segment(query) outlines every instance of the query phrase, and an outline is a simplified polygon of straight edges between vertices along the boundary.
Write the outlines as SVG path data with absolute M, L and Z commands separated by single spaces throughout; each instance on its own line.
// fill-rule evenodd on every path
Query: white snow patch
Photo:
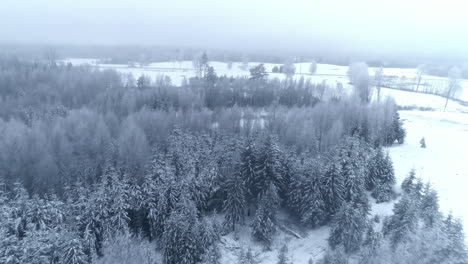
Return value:
M 404 123 L 404 127 L 408 133 L 404 144 L 392 146 L 388 150 L 393 161 L 397 180 L 397 189 L 413 167 L 416 171 L 416 175 L 425 181 L 430 182 L 434 189 L 438 192 L 441 211 L 446 214 L 452 212 L 454 216 L 461 217 L 465 227 L 468 227 L 468 206 L 465 205 L 468 200 L 468 193 L 466 190 L 468 186 L 468 113 L 413 111 L 400 111 L 401 118 Z M 426 142 L 427 148 L 421 148 L 419 142 L 423 136 Z

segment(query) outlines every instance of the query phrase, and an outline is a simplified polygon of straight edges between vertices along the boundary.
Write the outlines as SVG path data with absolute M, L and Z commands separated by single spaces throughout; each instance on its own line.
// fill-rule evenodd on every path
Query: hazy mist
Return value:
M 250 1 L 246 0 L 230 1 L 202 0 L 198 1 L 180 0 L 171 1 L 149 0 L 126 1 L 118 0 L 34 0 L 28 1 L 2 0 L 0 4 L 0 43 L 71 44 L 114 44 L 173 45 L 184 47 L 298 51 L 311 52 L 315 50 L 324 50 L 342 53 L 353 52 L 368 54 L 411 54 L 417 56 L 465 56 L 468 52 L 468 37 L 465 33 L 468 23 L 465 4 L 457 0 L 436 1 L 410 0 L 379 1 L 365 0 L 346 1 L 332 0 L 294 0 L 284 1 L 266 0 Z

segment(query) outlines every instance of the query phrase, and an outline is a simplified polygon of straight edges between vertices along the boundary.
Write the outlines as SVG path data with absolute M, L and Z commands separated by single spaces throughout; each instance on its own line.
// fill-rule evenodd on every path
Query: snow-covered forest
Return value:
M 143 76 L 136 78 L 113 71 L 48 61 L 29 61 L 6 56 L 0 60 L 1 114 L 0 129 L 0 207 L 0 263 L 349 263 L 466 263 L 467 255 L 462 221 L 439 210 L 438 195 L 434 188 L 419 177 L 417 171 L 409 171 L 401 186 L 397 186 L 393 164 L 386 147 L 405 143 L 406 132 L 395 102 L 389 97 L 371 101 L 373 88 L 362 71 L 349 75 L 355 88 L 351 93 L 340 92 L 334 87 L 291 78 L 271 79 L 262 64 L 251 68 L 249 77 L 219 77 L 204 53 L 197 61 L 197 75 L 176 88 L 163 78 L 153 79 Z M 290 251 L 287 245 L 293 243 L 313 243 L 324 229 L 326 243 L 320 252 Z M 394 203 L 393 213 L 385 216 L 373 213 L 373 205 Z
M 462 1 L 393 0 L 389 1 L 362 0 L 288 1 L 256 0 L 131 0 L 0 0 L 0 264 L 468 264 L 468 205 L 468 33 L 468 18 Z

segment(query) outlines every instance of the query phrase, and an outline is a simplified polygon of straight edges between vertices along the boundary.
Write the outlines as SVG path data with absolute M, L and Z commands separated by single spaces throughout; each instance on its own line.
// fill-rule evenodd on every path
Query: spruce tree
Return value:
M 223 209 L 225 213 L 225 221 L 224 223 L 225 227 L 232 228 L 232 231 L 235 231 L 235 225 L 243 220 L 246 208 L 245 191 L 244 183 L 241 177 L 238 172 L 234 172 L 228 180 L 226 184 L 227 197 L 223 205 Z
M 460 264 L 464 263 L 468 263 L 468 253 L 465 242 L 465 234 L 463 229 L 463 225 L 459 219 L 454 219 L 450 213 L 443 222 L 442 227 L 442 232 L 446 235 L 448 239 L 448 243 L 446 247 L 442 249 L 442 253 L 446 258 L 450 258 L 454 260 L 453 263 Z
M 68 264 L 83 264 L 87 263 L 87 259 L 85 255 L 82 243 L 78 238 L 70 238 L 64 246 L 62 250 L 63 250 L 63 256 L 61 256 L 61 263 Z
M 383 151 L 380 147 L 369 163 L 369 172 L 366 178 L 366 188 L 370 191 L 372 191 L 371 195 L 376 199 L 377 203 L 390 201 L 394 197 L 393 186 L 396 181 L 394 173 L 393 165 L 390 157 L 388 154 L 384 156 Z
M 401 122 L 399 114 L 396 110 L 395 112 L 393 122 L 393 130 L 394 140 L 396 140 L 399 144 L 403 144 L 406 136 L 406 131 L 404 130 L 402 120 Z
M 267 135 L 263 142 L 263 143 L 259 150 L 257 162 L 255 169 L 255 175 L 256 179 L 255 182 L 258 187 L 259 193 L 265 192 L 269 188 L 270 184 L 274 184 L 276 188 L 281 188 L 283 185 L 283 173 L 281 161 L 282 152 L 279 148 L 276 137 L 272 135 Z
M 408 237 L 410 233 L 414 231 L 417 226 L 418 216 L 418 209 L 412 196 L 408 195 L 403 195 L 399 202 L 395 204 L 393 210 L 393 214 L 384 225 L 383 229 L 384 235 L 389 237 L 391 242 L 392 246 L 395 247 L 401 242 L 405 241 Z
M 401 188 L 404 192 L 408 194 L 412 193 L 417 180 L 415 171 L 416 170 L 412 169 L 409 174 L 403 181 L 401 185 Z
M 420 216 L 424 223 L 428 227 L 432 227 L 441 220 L 441 215 L 439 211 L 438 195 L 436 191 L 432 189 L 428 182 L 424 188 L 422 199 L 419 206 Z
M 334 249 L 336 250 L 328 250 L 323 258 L 321 262 L 323 264 L 349 264 L 348 257 L 343 246 L 338 246 Z
M 303 172 L 305 175 L 300 174 L 293 178 L 288 203 L 298 214 L 302 223 L 315 227 L 323 224 L 327 216 L 325 204 L 322 194 L 321 187 L 322 182 L 318 171 L 314 171 L 314 169 L 307 169 L 308 171 Z
M 250 207 L 250 205 L 256 197 L 260 191 L 257 182 L 256 170 L 257 164 L 255 153 L 256 153 L 254 146 L 255 147 L 251 139 L 248 139 L 245 146 L 241 152 L 240 157 L 240 174 L 245 184 L 248 207 Z
M 279 205 L 279 199 L 277 189 L 273 183 L 270 183 L 269 187 L 266 191 L 261 197 L 257 208 L 252 226 L 252 230 L 254 238 L 255 238 L 263 243 L 267 249 L 270 249 L 273 240 L 273 236 L 276 231 L 276 215 Z
M 354 207 L 351 203 L 344 203 L 336 214 L 333 219 L 332 229 L 330 234 L 329 243 L 332 248 L 335 248 L 339 245 L 343 245 L 345 252 L 350 253 L 356 252 L 360 247 L 363 240 L 363 235 L 366 230 L 367 218 L 362 209 Z
M 257 258 L 256 254 L 253 251 L 251 247 L 248 247 L 247 252 L 243 247 L 239 257 L 238 264 L 259 264 L 260 262 Z
M 287 257 L 288 252 L 288 248 L 286 244 L 284 244 L 281 248 L 278 255 L 278 259 L 277 264 L 290 264 L 288 256 Z
M 344 186 L 344 182 L 341 170 L 341 166 L 336 158 L 334 158 L 329 161 L 323 174 L 322 181 L 322 190 L 325 207 L 327 213 L 329 217 L 333 216 L 341 206 L 344 201 L 344 192 L 345 194 Z
M 164 233 L 161 241 L 163 246 L 162 250 L 164 263 L 169 264 L 191 264 L 196 263 L 201 256 L 197 248 L 198 238 L 194 230 L 198 223 L 197 220 L 197 211 L 195 206 L 192 201 L 185 198 L 179 202 L 174 210 L 170 215 L 165 225 Z

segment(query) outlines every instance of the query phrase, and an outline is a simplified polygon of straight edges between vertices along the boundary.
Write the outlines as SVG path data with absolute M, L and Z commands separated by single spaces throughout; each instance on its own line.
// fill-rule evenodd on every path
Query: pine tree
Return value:
M 327 165 L 323 175 L 322 186 L 321 186 L 326 210 L 329 217 L 333 216 L 341 206 L 344 201 L 344 192 L 345 194 L 344 186 L 344 182 L 341 170 L 341 167 L 337 159 L 331 159 Z
M 375 232 L 372 223 L 367 229 L 367 230 L 364 236 L 364 239 L 360 253 L 361 262 L 359 263 L 365 264 L 369 264 L 374 263 L 370 260 L 373 259 L 377 254 L 382 242 L 382 236 L 380 232 Z
M 380 157 L 378 157 L 372 167 L 375 169 L 371 169 L 373 176 L 369 176 L 377 179 L 376 184 L 371 194 L 375 198 L 377 203 L 390 201 L 394 197 L 393 186 L 396 181 L 392 162 L 388 154 L 384 157 L 380 154 L 376 155 Z M 374 167 L 381 167 L 377 168 Z
M 228 180 L 226 184 L 227 197 L 223 205 L 223 209 L 225 212 L 225 227 L 232 228 L 232 231 L 235 231 L 235 225 L 243 220 L 245 212 L 246 207 L 245 194 L 246 193 L 241 176 L 235 171 Z
M 369 173 L 366 177 L 366 188 L 368 191 L 372 191 L 378 184 L 380 179 L 384 173 L 384 157 L 383 150 L 379 147 L 376 151 L 375 155 L 371 158 L 370 162 L 368 165 L 369 169 Z
M 302 223 L 315 227 L 323 223 L 326 218 L 326 209 L 324 200 L 321 191 L 321 179 L 318 171 L 314 171 L 314 169 L 306 169 L 310 172 L 305 172 L 305 176 L 300 174 L 293 178 L 291 188 L 290 194 L 288 195 L 289 199 L 288 203 L 298 214 Z
M 246 143 L 246 145 L 242 151 L 240 155 L 240 174 L 245 184 L 246 189 L 247 201 L 249 204 L 253 202 L 259 192 L 259 188 L 257 182 L 256 183 L 257 178 L 255 170 L 257 165 L 256 161 L 255 150 L 254 146 L 250 138 Z
M 63 249 L 63 255 L 61 258 L 61 263 L 68 264 L 83 264 L 87 263 L 85 254 L 83 249 L 82 242 L 77 238 L 70 238 L 64 246 Z
M 321 262 L 323 264 L 347 264 L 349 263 L 347 254 L 346 254 L 344 249 L 343 246 L 337 246 L 335 250 L 331 251 L 332 250 L 328 250 L 325 255 Z
M 345 188 L 344 198 L 347 202 L 360 200 L 362 197 L 362 195 L 365 191 L 365 183 L 366 167 L 365 165 L 367 161 L 365 156 L 363 152 L 366 151 L 362 148 L 361 143 L 358 139 L 352 137 L 350 138 L 346 138 L 338 153 L 338 157 L 340 161 L 341 167 L 341 171 L 343 176 L 344 190 Z
M 414 188 L 417 181 L 416 175 L 414 169 L 412 169 L 409 174 L 403 181 L 401 185 L 401 189 L 406 193 L 409 194 L 413 193 Z
M 262 146 L 259 150 L 257 162 L 255 169 L 255 177 L 256 175 L 255 183 L 260 193 L 264 192 L 268 189 L 270 184 L 274 184 L 277 189 L 283 187 L 283 174 L 281 160 L 282 153 L 278 145 L 276 137 L 272 135 L 268 135 L 265 139 Z
M 257 258 L 256 254 L 253 251 L 251 247 L 249 247 L 246 252 L 244 248 L 243 247 L 239 257 L 238 264 L 259 264 L 260 262 Z
M 442 228 L 442 232 L 447 236 L 448 240 L 448 245 L 442 249 L 442 253 L 446 259 L 454 259 L 453 263 L 460 264 L 464 263 L 468 263 L 468 255 L 466 246 L 465 241 L 465 234 L 463 229 L 463 225 L 459 219 L 454 219 L 450 213 L 443 222 Z
M 393 212 L 394 213 L 384 225 L 383 231 L 385 236 L 389 236 L 392 246 L 395 247 L 399 243 L 406 240 L 409 234 L 414 231 L 417 225 L 418 217 L 417 205 L 410 195 L 404 195 L 399 202 L 394 205 Z
M 199 253 L 197 246 L 198 240 L 197 234 L 194 227 L 198 227 L 197 210 L 193 202 L 185 198 L 183 198 L 172 212 L 165 225 L 165 227 L 161 242 L 163 246 L 162 250 L 164 258 L 164 263 L 169 264 L 194 264 L 202 257 Z
M 421 148 L 426 148 L 426 142 L 424 137 L 422 137 L 420 141 Z
M 402 120 L 401 122 L 399 114 L 396 110 L 395 112 L 393 122 L 393 128 L 394 140 L 396 140 L 399 144 L 403 144 L 406 136 L 406 132 L 403 127 Z
M 197 239 L 197 243 L 196 245 L 198 249 L 198 254 L 200 257 L 199 261 L 208 258 L 212 261 L 218 261 L 220 256 L 219 247 L 218 249 L 218 244 L 220 237 L 220 229 L 217 223 L 211 216 L 210 218 L 201 218 L 198 222 L 194 227 L 194 234 Z
M 288 248 L 286 244 L 284 244 L 280 250 L 278 255 L 278 259 L 277 264 L 290 264 L 288 256 L 287 257 L 288 252 Z
M 276 231 L 276 215 L 279 205 L 279 200 L 278 196 L 277 189 L 274 184 L 270 183 L 270 185 L 266 192 L 261 196 L 252 226 L 253 236 L 258 240 L 264 243 L 265 247 L 268 249 L 270 249 L 273 238 L 273 236 Z
M 441 215 L 439 211 L 438 195 L 436 191 L 432 189 L 429 183 L 427 183 L 424 189 L 422 198 L 419 206 L 420 216 L 424 223 L 428 227 L 433 227 L 437 222 L 441 220 Z
M 367 222 L 367 217 L 363 212 L 361 208 L 357 208 L 352 205 L 346 202 L 339 210 L 334 217 L 330 236 L 329 241 L 330 246 L 334 248 L 341 244 L 344 248 L 345 252 L 350 253 L 357 251 L 361 245 Z

